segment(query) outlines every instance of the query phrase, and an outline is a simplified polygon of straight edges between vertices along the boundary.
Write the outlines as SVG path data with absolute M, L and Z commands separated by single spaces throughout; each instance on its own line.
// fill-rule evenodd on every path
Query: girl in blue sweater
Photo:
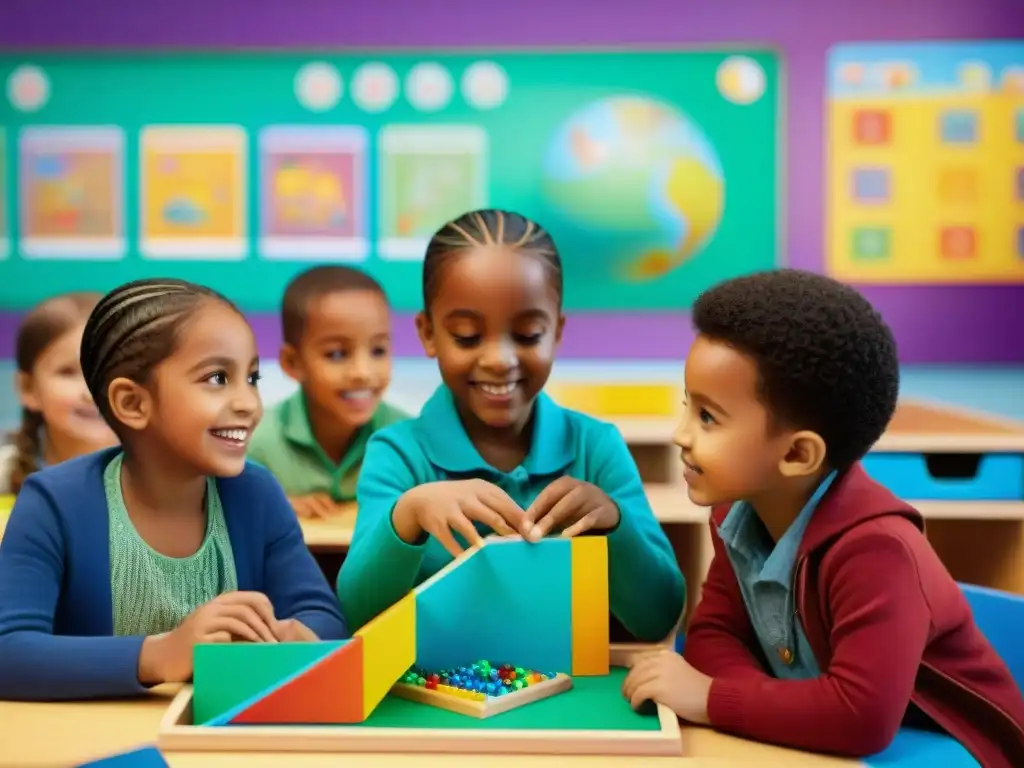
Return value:
M 143 693 L 148 686 L 191 679 L 193 647 L 198 643 L 241 641 L 270 642 L 340 639 L 348 634 L 333 594 L 304 543 L 298 523 L 280 487 L 268 472 L 245 461 L 247 443 L 262 414 L 257 351 L 252 330 L 234 305 L 209 289 L 178 280 L 152 279 L 125 284 L 104 297 L 88 319 L 80 348 L 83 374 L 98 408 L 123 445 L 87 455 L 32 475 L 21 489 L 0 547 L 0 698 L 50 700 L 121 696 Z

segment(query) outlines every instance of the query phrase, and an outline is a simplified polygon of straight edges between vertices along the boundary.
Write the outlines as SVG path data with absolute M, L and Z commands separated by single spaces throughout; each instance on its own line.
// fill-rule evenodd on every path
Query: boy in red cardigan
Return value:
M 634 706 L 652 699 L 672 708 L 681 718 L 749 738 L 806 750 L 860 757 L 883 751 L 903 724 L 943 731 L 960 741 L 985 768 L 1024 767 L 1024 701 L 1007 668 L 976 627 L 964 596 L 925 538 L 921 514 L 866 476 L 858 461 L 882 435 L 895 411 L 899 381 L 896 344 L 883 319 L 857 291 L 826 277 L 794 270 L 777 270 L 726 281 L 698 297 L 692 315 L 698 334 L 686 360 L 686 412 L 676 434 L 691 501 L 712 508 L 711 531 L 715 555 L 686 637 L 684 655 L 662 650 L 638 659 L 624 682 L 624 693 Z

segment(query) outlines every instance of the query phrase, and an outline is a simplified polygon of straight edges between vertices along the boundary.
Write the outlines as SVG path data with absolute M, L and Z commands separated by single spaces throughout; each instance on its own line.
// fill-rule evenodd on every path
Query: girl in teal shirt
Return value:
M 342 611 L 352 627 L 360 627 L 489 533 L 519 534 L 534 542 L 549 534 L 573 536 L 590 532 L 609 537 L 609 607 L 626 629 L 639 640 L 656 641 L 666 638 L 678 623 L 684 606 L 685 586 L 671 546 L 649 507 L 636 466 L 616 427 L 559 406 L 543 393 L 563 330 L 561 262 L 553 240 L 543 228 L 521 215 L 497 210 L 471 211 L 442 227 L 428 244 L 423 267 L 424 311 L 417 316 L 417 329 L 426 354 L 437 360 L 443 382 L 417 418 L 382 429 L 370 438 L 356 491 L 359 511 L 350 551 L 336 583 Z

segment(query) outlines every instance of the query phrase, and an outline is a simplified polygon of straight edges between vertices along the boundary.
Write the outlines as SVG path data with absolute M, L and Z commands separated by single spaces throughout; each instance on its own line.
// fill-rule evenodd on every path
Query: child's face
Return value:
M 686 398 L 683 417 L 674 435 L 674 441 L 680 448 L 689 497 L 696 505 L 705 506 L 751 499 L 771 490 L 780 477 L 780 467 L 785 459 L 793 436 L 787 431 L 770 429 L 768 412 L 757 396 L 758 371 L 755 362 L 748 356 L 724 344 L 699 335 L 688 353 L 685 370 Z
M 303 336 L 297 348 L 287 345 L 281 350 L 282 369 L 300 384 L 305 392 L 312 419 L 323 418 L 345 428 L 358 429 L 370 420 L 390 383 L 392 364 L 390 350 L 390 326 L 389 311 L 385 298 L 375 291 L 359 290 L 327 294 L 308 307 Z
M 524 424 L 530 415 L 532 403 L 548 379 L 564 323 L 556 291 L 552 288 L 546 265 L 539 259 L 502 246 L 489 246 L 462 254 L 445 263 L 439 287 L 430 309 L 430 318 L 420 315 L 416 320 L 425 352 L 437 360 L 443 381 L 451 390 L 464 415 L 468 413 L 489 427 L 500 428 Z
M 249 324 L 231 308 L 218 301 L 211 300 L 202 305 L 183 327 L 176 352 L 155 368 L 148 388 L 149 397 L 142 432 L 145 440 L 151 436 L 162 449 L 172 454 L 174 463 L 194 469 L 198 474 L 226 477 L 240 474 L 244 468 L 247 444 L 262 415 L 262 402 L 256 386 L 259 368 L 256 343 Z
M 52 438 L 62 439 L 81 446 L 87 450 L 95 450 L 116 443 L 116 437 L 100 414 L 90 395 L 83 376 L 79 359 L 79 353 L 84 323 L 71 329 L 53 341 L 38 358 L 30 374 L 19 374 L 20 401 L 23 407 L 41 413 Z

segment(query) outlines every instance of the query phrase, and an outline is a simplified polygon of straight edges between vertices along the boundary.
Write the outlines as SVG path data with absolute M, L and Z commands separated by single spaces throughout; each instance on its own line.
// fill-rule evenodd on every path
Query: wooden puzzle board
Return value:
M 300 726 L 238 726 L 194 727 L 191 717 L 191 688 L 186 687 L 176 696 L 160 724 L 157 741 L 161 749 L 173 751 L 332 752 L 515 753 L 526 754 L 667 756 L 683 754 L 678 720 L 670 710 L 660 706 L 656 715 L 635 714 L 620 692 L 626 669 L 616 666 L 608 676 L 575 678 L 573 690 L 487 719 L 478 719 L 388 696 L 364 723 L 356 725 Z

